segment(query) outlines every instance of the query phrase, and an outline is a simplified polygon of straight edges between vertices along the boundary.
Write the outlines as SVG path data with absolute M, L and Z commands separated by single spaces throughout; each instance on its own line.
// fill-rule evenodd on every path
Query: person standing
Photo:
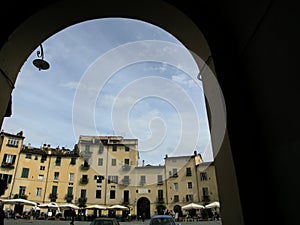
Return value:
M 0 200 L 0 225 L 4 225 L 4 221 L 5 215 L 3 208 L 3 204 L 4 205 Z
M 0 196 L 4 195 L 5 191 L 7 188 L 7 183 L 2 179 L 0 179 Z M 3 208 L 4 204 L 0 201 L 0 225 L 4 225 L 4 221 L 5 215 Z

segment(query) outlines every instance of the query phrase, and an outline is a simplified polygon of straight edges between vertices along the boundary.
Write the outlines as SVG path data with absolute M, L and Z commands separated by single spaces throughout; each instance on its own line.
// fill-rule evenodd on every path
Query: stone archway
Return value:
M 145 218 L 149 219 L 151 215 L 150 208 L 150 201 L 149 199 L 145 197 L 142 197 L 138 199 L 137 204 L 137 217 L 140 218 L 141 218 L 142 214 L 145 213 Z

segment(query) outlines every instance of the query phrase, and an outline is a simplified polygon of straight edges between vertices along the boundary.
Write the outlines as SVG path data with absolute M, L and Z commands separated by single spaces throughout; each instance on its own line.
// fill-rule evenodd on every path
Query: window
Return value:
M 112 166 L 116 166 L 116 159 L 114 159 L 116 158 L 112 159 Z
M 74 173 L 70 173 L 69 176 L 69 181 L 73 182 L 74 180 Z
M 19 189 L 19 196 L 24 196 L 26 192 L 26 187 L 24 186 L 20 186 Z
M 186 201 L 189 202 L 193 201 L 193 195 L 188 194 L 187 196 L 186 194 Z
M 82 198 L 86 198 L 86 190 L 85 189 L 81 189 L 80 197 Z
M 162 175 L 157 175 L 157 183 L 158 185 L 162 185 L 163 183 L 162 179 Z
M 209 192 L 208 187 L 204 187 L 202 188 L 203 196 L 209 196 Z
M 124 190 L 123 194 L 124 204 L 129 204 L 129 190 Z
M 124 158 L 124 163 L 125 165 L 129 165 L 130 163 L 130 159 L 126 158 L 125 160 Z
M 82 175 L 81 182 L 81 183 L 86 184 L 88 183 L 88 175 Z
M 163 202 L 163 190 L 158 190 L 158 202 Z
M 192 182 L 188 182 L 187 185 L 188 189 L 192 189 Z
M 47 160 L 47 155 L 42 155 L 41 158 L 41 163 L 42 163 Z
M 72 157 L 71 160 L 70 164 L 73 165 L 77 164 L 76 163 L 76 158 Z
M 206 181 L 207 179 L 207 173 L 205 172 L 201 172 L 200 175 L 200 180 L 202 181 Z
M 7 146 L 14 147 L 18 147 L 19 142 L 20 141 L 14 138 L 8 138 L 7 145 Z
M 129 176 L 127 175 L 126 174 L 123 178 L 123 184 L 127 185 L 131 182 L 129 180 Z
M 40 174 L 39 176 L 38 174 L 38 180 L 43 180 L 44 179 L 44 175 Z
M 52 186 L 52 192 L 51 192 L 53 196 L 56 196 L 58 187 L 56 186 Z
M 34 160 L 38 160 L 38 155 L 35 155 L 35 156 Z
M 179 202 L 179 195 L 174 195 L 174 202 Z
M 125 146 L 125 151 L 128 151 L 126 152 L 130 151 L 130 148 L 128 146 Z
M 32 154 L 28 153 L 26 153 L 25 158 L 30 159 L 32 158 Z
M 98 166 L 103 166 L 103 158 L 98 158 Z
M 104 150 L 104 146 L 101 144 L 99 145 L 98 154 L 102 154 Z
M 112 147 L 112 151 L 116 152 L 117 150 L 117 145 L 113 145 Z
M 16 155 L 8 154 L 4 154 L 3 161 L 2 160 L 2 165 L 13 165 L 15 161 L 16 157 Z
M 115 199 L 115 197 L 116 191 L 114 190 L 110 190 L 110 199 Z
M 37 187 L 36 190 L 36 196 L 40 197 L 42 192 L 42 188 Z
M 177 170 L 177 168 L 173 168 L 172 171 L 172 176 L 174 177 L 178 177 Z
M 186 176 L 192 176 L 192 172 L 190 167 L 186 168 Z
M 67 192 L 67 196 L 72 196 L 73 194 L 73 187 L 68 187 Z
M 58 180 L 59 178 L 59 172 L 54 172 L 54 180 Z
M 12 179 L 12 175 L 6 174 L 1 174 L 0 172 L 0 179 L 4 180 L 4 181 L 7 185 L 11 183 Z
M 61 157 L 57 156 L 59 157 L 56 157 L 55 165 L 58 166 L 62 165 L 61 164 Z
M 90 152 L 90 145 L 85 145 L 85 152 L 88 153 Z
M 101 190 L 96 190 L 96 198 L 101 199 Z
M 23 168 L 22 171 L 21 178 L 28 178 L 29 172 L 29 168 Z
M 104 178 L 104 176 L 99 175 L 95 175 L 96 182 L 98 183 L 102 183 L 102 181 Z M 108 180 L 108 182 L 109 182 L 109 181 Z
M 108 176 L 108 183 L 114 183 L 118 184 L 118 176 Z
M 178 191 L 178 186 L 179 188 L 178 183 L 174 183 L 173 186 L 175 191 Z
M 44 171 L 45 170 L 45 166 L 40 166 L 40 170 Z
M 143 185 L 146 183 L 146 176 L 142 175 L 140 178 L 140 184 Z

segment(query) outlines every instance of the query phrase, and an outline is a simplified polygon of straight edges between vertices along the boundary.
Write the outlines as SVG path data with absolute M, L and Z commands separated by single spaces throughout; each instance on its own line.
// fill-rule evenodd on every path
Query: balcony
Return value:
M 14 169 L 14 167 L 12 163 L 2 162 L 1 167 L 4 168 L 10 169 Z
M 81 184 L 87 184 L 89 181 L 89 179 L 87 178 L 81 178 L 80 181 Z
M 159 196 L 156 200 L 156 203 L 165 203 L 164 198 L 160 197 Z
M 163 181 L 159 181 L 158 180 L 157 185 L 163 185 Z
M 130 184 L 130 180 L 128 179 L 122 179 L 122 184 L 125 185 L 129 185 Z
M 129 171 L 131 168 L 132 167 L 128 164 L 124 164 L 122 167 L 122 170 L 127 171 Z
M 205 202 L 210 202 L 210 196 L 208 195 L 204 195 L 206 196 L 202 196 L 202 201 Z
M 55 202 L 57 198 L 57 193 L 51 193 L 50 192 L 49 197 L 51 200 L 51 202 Z
M 190 172 L 186 172 L 186 176 L 192 176 L 192 173 Z
M 68 194 L 65 196 L 65 201 L 66 199 L 67 203 L 71 203 L 73 199 L 73 194 Z
M 82 169 L 80 170 L 88 170 L 90 167 L 90 165 L 86 164 L 82 164 L 80 168 Z

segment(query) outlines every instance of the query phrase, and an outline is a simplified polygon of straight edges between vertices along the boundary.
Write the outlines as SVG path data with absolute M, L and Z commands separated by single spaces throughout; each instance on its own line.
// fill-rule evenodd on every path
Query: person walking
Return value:
M 75 209 L 72 208 L 71 211 L 71 220 L 70 225 L 74 225 L 74 222 L 76 214 Z

